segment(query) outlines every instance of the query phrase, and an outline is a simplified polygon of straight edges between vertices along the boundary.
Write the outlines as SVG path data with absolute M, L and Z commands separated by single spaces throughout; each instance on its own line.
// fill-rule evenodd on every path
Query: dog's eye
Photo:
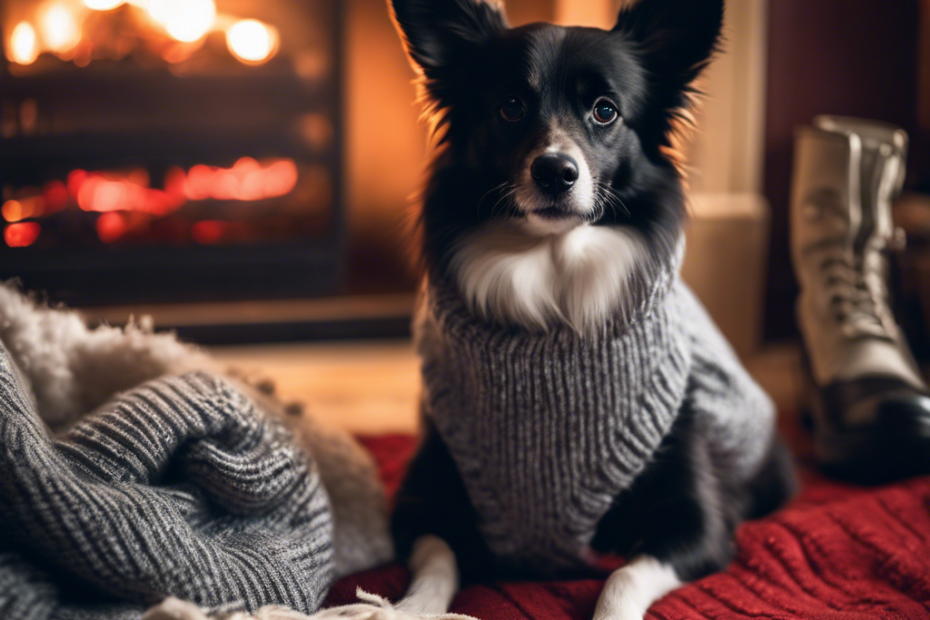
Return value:
M 597 101 L 594 107 L 593 114 L 596 121 L 602 124 L 608 124 L 616 120 L 619 115 L 617 108 L 612 102 L 606 99 L 602 99 Z
M 515 97 L 508 97 L 503 102 L 500 109 L 501 116 L 506 120 L 512 122 L 520 120 L 524 117 L 526 109 L 524 103 L 519 99 Z

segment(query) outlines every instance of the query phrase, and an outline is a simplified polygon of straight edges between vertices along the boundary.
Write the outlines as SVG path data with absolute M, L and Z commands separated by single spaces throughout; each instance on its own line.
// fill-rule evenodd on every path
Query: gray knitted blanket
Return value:
M 333 529 L 328 500 L 315 464 L 280 423 L 258 411 L 253 401 L 228 380 L 203 372 L 163 377 L 122 393 L 53 438 L 37 415 L 35 400 L 6 350 L 0 342 L 0 619 L 136 620 L 147 607 L 171 595 L 192 601 L 210 610 L 256 609 L 271 603 L 306 612 L 316 610 L 333 576 Z

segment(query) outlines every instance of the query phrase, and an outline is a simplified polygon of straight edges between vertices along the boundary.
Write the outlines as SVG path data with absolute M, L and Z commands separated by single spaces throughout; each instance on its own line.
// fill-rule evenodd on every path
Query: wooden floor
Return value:
M 236 347 L 217 347 L 210 351 L 220 360 L 252 374 L 267 376 L 275 381 L 278 392 L 283 398 L 303 401 L 310 414 L 325 424 L 341 427 L 356 433 L 411 432 L 416 429 L 416 401 L 419 389 L 418 366 L 411 344 L 407 341 L 357 343 L 260 345 Z
M 285 398 L 303 401 L 312 415 L 325 424 L 344 428 L 354 433 L 412 432 L 416 430 L 416 404 L 419 392 L 418 362 L 409 341 L 388 341 L 357 343 L 265 345 L 215 348 L 211 351 L 222 361 L 243 370 L 271 378 L 276 382 L 279 393 Z M 773 398 L 781 412 L 797 411 L 802 374 L 799 353 L 796 346 L 771 347 L 746 361 L 746 366 Z

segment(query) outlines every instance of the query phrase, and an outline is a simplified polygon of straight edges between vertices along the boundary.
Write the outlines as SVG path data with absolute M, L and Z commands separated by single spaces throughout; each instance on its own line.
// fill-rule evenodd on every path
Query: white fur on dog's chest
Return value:
M 632 228 L 582 225 L 563 233 L 541 236 L 530 235 L 509 223 L 492 223 L 467 236 L 455 252 L 451 266 L 457 284 L 471 311 L 485 318 L 534 330 L 545 329 L 555 321 L 562 321 L 581 333 L 597 327 L 622 303 L 632 271 L 645 254 L 641 236 Z

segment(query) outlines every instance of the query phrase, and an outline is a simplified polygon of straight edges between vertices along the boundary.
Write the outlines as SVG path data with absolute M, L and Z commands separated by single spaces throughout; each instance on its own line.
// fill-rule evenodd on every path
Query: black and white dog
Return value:
M 580 334 L 598 329 L 631 296 L 630 283 L 651 277 L 653 265 L 671 263 L 686 216 L 682 182 L 673 147 L 673 134 L 687 117 L 695 80 L 717 49 L 723 18 L 723 0 L 645 0 L 621 10 L 614 29 L 567 28 L 541 23 L 510 29 L 499 5 L 481 0 L 388 0 L 419 81 L 426 114 L 441 138 L 422 198 L 421 227 L 425 264 L 431 275 L 456 282 L 462 299 L 483 319 L 533 332 L 561 322 Z M 790 495 L 793 481 L 788 456 L 775 440 L 752 479 L 737 483 L 707 449 L 691 415 L 683 411 L 644 468 L 598 523 L 591 547 L 634 560 L 610 575 L 596 610 L 596 620 L 639 620 L 654 601 L 683 583 L 724 568 L 732 557 L 734 530 L 741 521 L 776 509 Z M 444 614 L 462 579 L 475 580 L 511 575 L 482 538 L 475 509 L 448 448 L 435 429 L 429 429 L 397 499 L 393 529 L 399 552 L 407 557 L 414 575 L 411 589 L 397 609 L 410 614 Z

